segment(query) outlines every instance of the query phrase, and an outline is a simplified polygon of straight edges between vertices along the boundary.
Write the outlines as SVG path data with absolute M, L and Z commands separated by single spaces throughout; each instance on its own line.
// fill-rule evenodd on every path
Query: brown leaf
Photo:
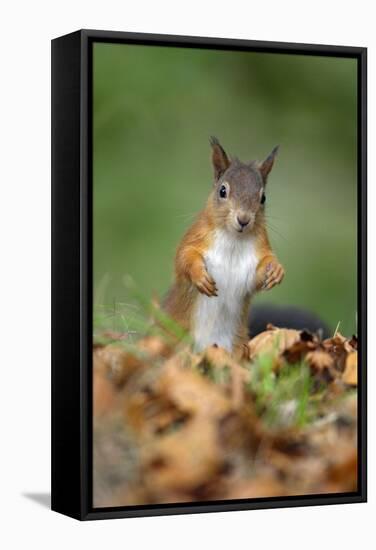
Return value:
M 106 330 L 100 335 L 104 338 L 108 340 L 118 341 L 129 340 L 129 333 L 127 332 L 122 332 L 110 330 Z
M 149 444 L 142 447 L 141 458 L 143 473 L 143 480 L 149 491 L 157 494 L 180 493 L 189 493 L 192 498 L 199 489 L 206 485 L 223 470 L 225 458 L 219 451 L 214 424 L 199 418 L 192 420 L 186 428 L 166 436 L 155 439 Z
M 159 357 L 164 358 L 168 358 L 172 354 L 174 350 L 172 346 L 167 343 L 165 339 L 155 335 L 150 335 L 145 337 L 138 341 L 137 346 L 141 351 L 147 353 L 150 358 L 157 358 Z
M 232 355 L 223 348 L 218 346 L 214 345 L 205 349 L 202 355 L 203 361 L 206 361 L 215 367 L 222 368 L 232 365 L 236 364 L 234 360 Z
M 358 339 L 356 335 L 353 335 L 351 339 L 349 341 L 350 346 L 355 350 L 359 349 L 358 348 Z
M 104 368 L 108 377 L 115 385 L 119 387 L 123 386 L 134 373 L 146 366 L 145 362 L 133 354 L 127 351 L 123 348 L 113 343 L 102 348 L 97 349 L 94 355 L 101 365 L 102 370 Z
M 315 349 L 317 345 L 311 341 L 304 340 L 300 340 L 293 344 L 283 352 L 283 356 L 289 364 L 294 364 L 300 362 L 310 351 Z
M 178 361 L 170 359 L 152 375 L 147 373 L 142 377 L 138 388 L 133 388 L 124 400 L 126 423 L 131 426 L 137 435 L 140 447 L 140 457 L 143 482 L 149 493 L 159 501 L 167 502 L 170 494 L 175 498 L 193 500 L 213 497 L 219 490 L 222 479 L 230 467 L 230 458 L 234 452 L 247 455 L 254 453 L 259 441 L 258 425 L 251 413 L 245 406 L 238 412 L 234 411 L 231 399 L 226 396 L 218 385 L 214 384 L 200 374 L 180 365 Z M 224 356 L 214 352 L 215 360 Z
M 100 373 L 94 372 L 93 381 L 93 413 L 94 417 L 99 417 L 109 413 L 113 412 L 116 404 L 116 393 L 113 384 L 104 376 Z
M 259 475 L 249 480 L 242 480 L 237 483 L 233 483 L 231 484 L 227 498 L 231 499 L 260 498 L 280 496 L 287 496 L 286 486 L 278 480 L 278 478 L 271 473 L 273 472 L 267 472 L 269 473 Z
M 159 378 L 156 382 L 155 386 L 158 392 L 168 396 L 178 407 L 193 414 L 202 416 L 209 419 L 217 418 L 219 416 L 227 413 L 230 408 L 230 404 L 228 400 L 222 393 L 217 386 L 193 371 L 178 368 L 173 365 L 166 365 Z
M 244 398 L 244 386 L 250 379 L 250 372 L 235 360 L 234 356 L 224 349 L 215 345 L 205 349 L 203 353 L 194 358 L 194 366 L 206 374 L 210 374 L 211 370 L 214 369 L 221 370 L 228 369 L 228 375 L 230 379 L 227 385 L 228 385 L 231 396 L 233 406 L 239 408 L 243 404 Z
M 333 337 L 325 340 L 322 343 L 323 348 L 331 355 L 334 361 L 334 367 L 340 371 L 343 371 L 345 364 L 346 359 L 349 348 L 348 347 L 348 342 L 344 336 L 343 337 L 338 331 Z
M 357 386 L 357 373 L 358 369 L 357 358 L 357 352 L 353 351 L 347 355 L 345 369 L 342 376 L 342 380 L 345 384 L 353 386 Z
M 357 468 L 358 461 L 357 450 L 351 447 L 350 446 L 338 461 L 330 465 L 327 473 L 328 479 L 326 488 L 327 492 L 352 492 L 357 490 L 358 466 Z
M 306 355 L 306 360 L 310 366 L 314 371 L 321 371 L 325 369 L 330 369 L 334 363 L 333 359 L 329 353 L 320 349 L 315 350 L 310 352 Z
M 332 356 L 326 351 L 322 349 L 317 349 L 306 354 L 306 360 L 310 367 L 311 371 L 315 376 L 318 381 L 322 381 L 327 383 L 331 382 L 338 377 L 338 373 L 334 368 L 334 360 Z
M 301 340 L 301 332 L 293 329 L 281 329 L 273 327 L 270 327 L 270 329 L 259 334 L 248 342 L 248 348 L 251 359 L 254 359 L 258 354 L 262 353 L 281 354 Z

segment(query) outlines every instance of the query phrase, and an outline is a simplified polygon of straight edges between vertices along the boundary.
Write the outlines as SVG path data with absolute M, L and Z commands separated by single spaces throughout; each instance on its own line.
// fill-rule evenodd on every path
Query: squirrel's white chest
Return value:
M 215 281 L 218 291 L 218 297 L 208 297 L 204 295 L 199 295 L 193 316 L 193 335 L 196 349 L 201 350 L 210 345 L 216 344 L 232 352 L 234 342 L 241 320 L 245 300 L 254 289 L 258 259 L 253 238 L 240 238 L 236 235 L 232 235 L 226 231 L 222 230 L 216 232 L 212 245 L 207 252 L 204 258 L 207 270 Z

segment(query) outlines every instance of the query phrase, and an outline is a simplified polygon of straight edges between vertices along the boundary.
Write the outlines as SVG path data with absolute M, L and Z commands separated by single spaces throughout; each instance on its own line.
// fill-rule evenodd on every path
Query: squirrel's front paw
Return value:
M 284 277 L 285 273 L 283 266 L 279 263 L 277 259 L 274 259 L 269 261 L 265 267 L 265 274 L 264 281 L 261 287 L 262 290 L 269 290 L 276 285 L 281 283 Z
M 214 280 L 208 273 L 204 267 L 191 273 L 191 278 L 193 283 L 199 291 L 199 292 L 204 294 L 209 297 L 216 296 L 218 295 L 216 284 Z

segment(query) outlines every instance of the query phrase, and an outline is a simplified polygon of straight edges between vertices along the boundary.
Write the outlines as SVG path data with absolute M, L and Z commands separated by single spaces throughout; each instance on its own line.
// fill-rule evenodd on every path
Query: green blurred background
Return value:
M 132 304 L 133 298 L 123 281 L 126 274 L 131 276 L 146 299 L 154 295 L 163 296 L 172 278 L 174 253 L 178 242 L 198 211 L 203 207 L 212 184 L 208 136 L 216 135 L 228 153 L 236 155 L 243 160 L 263 159 L 277 143 L 281 145 L 280 153 L 268 182 L 267 207 L 272 245 L 287 272 L 283 284 L 270 292 L 259 294 L 255 300 L 304 306 L 321 315 L 333 329 L 341 322 L 340 331 L 347 335 L 356 331 L 356 183 L 357 179 L 356 60 L 343 58 L 140 46 L 96 43 L 94 48 L 94 300 L 97 305 L 120 303 Z

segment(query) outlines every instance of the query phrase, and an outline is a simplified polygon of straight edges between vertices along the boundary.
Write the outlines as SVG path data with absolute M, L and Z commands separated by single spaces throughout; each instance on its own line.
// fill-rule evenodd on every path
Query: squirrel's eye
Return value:
M 222 198 L 226 198 L 227 196 L 227 192 L 226 187 L 225 185 L 221 185 L 219 192 L 220 197 Z
M 265 193 L 262 193 L 261 200 L 261 204 L 264 204 L 266 200 L 266 198 Z

